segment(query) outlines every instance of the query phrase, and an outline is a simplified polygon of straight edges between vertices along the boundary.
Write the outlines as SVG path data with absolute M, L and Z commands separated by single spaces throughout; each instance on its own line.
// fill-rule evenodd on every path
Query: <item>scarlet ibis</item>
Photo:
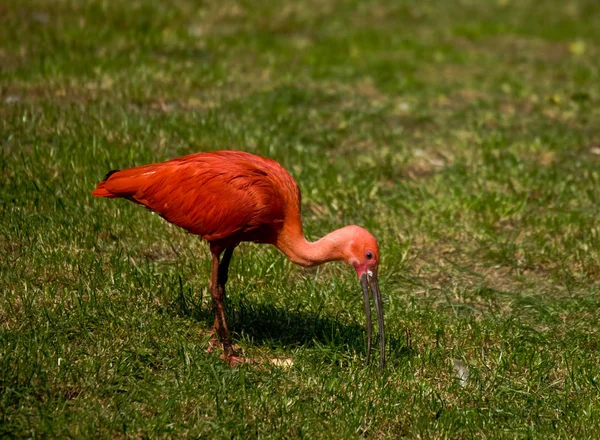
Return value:
M 385 366 L 385 337 L 382 301 L 378 284 L 379 246 L 373 235 L 361 227 L 352 225 L 333 231 L 315 242 L 310 242 L 304 237 L 301 219 L 301 195 L 297 182 L 277 161 L 240 151 L 215 151 L 198 153 L 158 163 L 109 172 L 92 193 L 96 197 L 122 198 L 138 203 L 157 213 L 170 222 L 208 241 L 212 255 L 210 286 L 215 316 L 214 328 L 224 349 L 224 358 L 236 362 L 237 356 L 232 346 L 225 315 L 224 299 L 230 261 L 235 247 L 243 241 L 271 244 L 285 254 L 293 263 L 309 267 L 332 261 L 343 261 L 354 266 L 362 288 L 367 325 L 367 365 L 370 357 L 372 340 L 372 326 L 369 292 L 373 297 L 377 313 L 380 341 L 380 370 Z

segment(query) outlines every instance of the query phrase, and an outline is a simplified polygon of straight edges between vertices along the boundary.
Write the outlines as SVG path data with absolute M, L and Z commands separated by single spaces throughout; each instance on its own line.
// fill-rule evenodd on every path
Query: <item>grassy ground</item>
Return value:
M 535 438 L 600 437 L 599 361 L 600 197 L 600 6 L 596 0 L 396 1 L 309 0 L 292 2 L 95 1 L 0 0 L 0 436 L 57 437 L 360 438 Z M 383 262 L 380 271 L 389 337 L 389 363 L 384 374 L 363 366 L 365 335 L 360 288 L 351 269 L 336 263 L 310 271 L 293 266 L 274 249 L 245 244 L 235 254 L 230 279 L 230 316 L 236 340 L 250 357 L 288 359 L 294 365 L 230 368 L 206 350 L 211 320 L 207 285 L 209 262 L 206 245 L 129 202 L 91 199 L 90 192 L 107 171 L 195 152 L 226 148 L 241 149 L 279 159 L 300 182 L 307 236 L 314 239 L 349 222 L 364 225 L 380 239 Z

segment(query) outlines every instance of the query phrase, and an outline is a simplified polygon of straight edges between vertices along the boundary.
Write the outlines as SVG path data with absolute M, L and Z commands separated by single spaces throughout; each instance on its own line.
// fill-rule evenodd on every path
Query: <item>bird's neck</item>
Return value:
M 299 232 L 287 235 L 279 240 L 276 245 L 293 263 L 306 267 L 310 267 L 322 264 L 331 261 L 336 261 L 345 260 L 344 245 L 344 239 L 343 234 L 340 234 L 340 230 L 333 231 L 322 238 L 314 242 L 308 241 L 300 229 Z

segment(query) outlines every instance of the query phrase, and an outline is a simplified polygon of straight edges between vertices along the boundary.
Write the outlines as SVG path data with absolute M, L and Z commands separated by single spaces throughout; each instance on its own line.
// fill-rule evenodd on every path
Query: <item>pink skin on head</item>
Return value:
M 354 267 L 359 278 L 368 271 L 376 272 L 379 264 L 379 248 L 375 237 L 363 228 L 356 226 L 346 227 L 348 235 L 347 248 L 343 251 L 346 256 L 345 260 Z
M 356 271 L 358 278 L 360 278 L 366 273 L 369 271 L 374 273 L 377 269 L 377 263 L 373 264 L 363 263 L 361 264 L 355 264 L 354 267 Z

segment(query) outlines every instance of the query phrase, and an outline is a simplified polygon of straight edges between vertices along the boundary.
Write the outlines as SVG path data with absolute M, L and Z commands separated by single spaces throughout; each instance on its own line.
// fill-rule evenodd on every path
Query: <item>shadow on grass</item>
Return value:
M 290 310 L 267 304 L 236 299 L 227 301 L 228 323 L 232 332 L 246 335 L 254 344 L 274 348 L 287 348 L 299 345 L 313 347 L 320 345 L 334 347 L 366 357 L 366 326 L 353 323 L 348 323 L 335 317 L 323 315 L 321 311 L 305 310 Z M 209 328 L 213 326 L 214 316 L 211 308 L 190 303 L 189 299 L 181 295 L 169 306 L 172 313 L 202 322 Z M 388 331 L 386 353 L 387 359 L 397 359 L 403 357 L 412 357 L 414 353 L 409 334 L 391 335 Z M 374 321 L 373 354 L 376 355 L 379 349 L 379 339 L 376 320 Z

